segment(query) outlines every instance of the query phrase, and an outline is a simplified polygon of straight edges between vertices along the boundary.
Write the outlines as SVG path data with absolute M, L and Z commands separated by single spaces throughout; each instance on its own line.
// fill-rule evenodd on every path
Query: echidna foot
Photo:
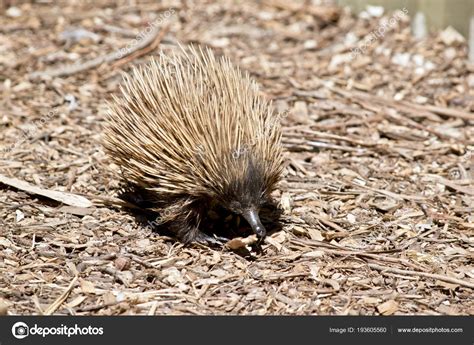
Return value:
M 213 237 L 206 234 L 200 231 L 199 230 L 195 239 L 196 242 L 199 243 L 206 245 L 216 245 L 221 246 L 229 240 L 226 237 L 216 236 Z

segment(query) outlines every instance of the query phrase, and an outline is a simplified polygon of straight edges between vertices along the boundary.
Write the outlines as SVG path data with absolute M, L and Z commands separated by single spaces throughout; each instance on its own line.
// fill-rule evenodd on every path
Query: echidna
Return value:
M 124 77 L 121 98 L 114 97 L 107 118 L 104 136 L 104 145 L 114 163 L 121 167 L 124 179 L 139 190 L 146 191 L 153 210 L 160 214 L 160 220 L 184 242 L 208 242 L 211 238 L 199 230 L 200 222 L 204 219 L 211 204 L 216 203 L 232 212 L 244 217 L 260 240 L 266 236 L 266 231 L 259 218 L 259 211 L 262 205 L 270 201 L 270 194 L 279 180 L 283 164 L 279 118 L 271 109 L 270 104 L 259 95 L 257 84 L 225 57 L 218 58 L 208 49 L 190 47 L 188 51 L 182 48 L 180 53 L 169 56 L 162 53 L 144 67 L 135 68 L 131 74 Z

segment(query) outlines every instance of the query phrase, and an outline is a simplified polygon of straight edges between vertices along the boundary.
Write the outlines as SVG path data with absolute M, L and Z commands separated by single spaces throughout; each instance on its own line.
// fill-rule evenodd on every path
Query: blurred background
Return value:
M 337 3 L 343 6 L 348 6 L 357 13 L 364 12 L 368 6 L 381 6 L 388 11 L 392 11 L 403 8 L 407 8 L 408 12 L 415 20 L 412 24 L 413 30 L 420 36 L 432 29 L 442 29 L 451 26 L 468 39 L 470 47 L 470 59 L 474 62 L 474 1 L 470 0 L 456 0 L 452 1 L 448 0 L 336 0 Z

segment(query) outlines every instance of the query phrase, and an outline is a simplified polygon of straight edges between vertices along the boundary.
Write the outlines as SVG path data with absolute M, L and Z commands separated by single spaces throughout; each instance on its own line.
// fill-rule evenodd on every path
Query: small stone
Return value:
M 184 281 L 183 277 L 181 273 L 178 269 L 174 267 L 170 267 L 170 268 L 165 269 L 161 272 L 165 275 L 164 281 L 168 282 L 170 285 L 174 286 Z
M 374 17 L 380 17 L 383 15 L 384 11 L 384 7 L 380 6 L 374 6 L 368 5 L 366 8 L 367 13 L 371 16 Z
M 318 44 L 316 40 L 306 40 L 303 45 L 304 49 L 309 50 L 311 50 L 317 48 Z
M 351 224 L 355 224 L 357 220 L 356 219 L 355 215 L 354 215 L 350 213 L 346 215 L 346 217 L 349 223 Z
M 444 44 L 449 45 L 457 44 L 465 42 L 465 40 L 463 36 L 451 26 L 448 26 L 445 30 L 440 33 L 439 37 Z
M 472 88 L 474 88 L 474 74 L 470 74 L 467 79 L 469 87 Z
M 115 259 L 114 264 L 116 268 L 120 271 L 128 270 L 130 267 L 130 261 L 128 258 L 124 257 L 119 257 Z
M 15 17 L 20 17 L 22 14 L 22 12 L 20 8 L 14 6 L 7 8 L 6 12 L 5 12 L 8 17 L 17 18 Z
M 392 63 L 405 67 L 406 67 L 409 65 L 411 57 L 410 53 L 396 53 L 392 58 Z
M 16 217 L 16 222 L 19 222 L 25 218 L 25 216 L 23 212 L 19 210 L 17 210 L 15 211 Z
M 216 48 L 222 48 L 227 47 L 230 43 L 230 42 L 229 38 L 225 37 L 221 38 L 214 39 L 209 42 L 211 46 L 215 47 Z

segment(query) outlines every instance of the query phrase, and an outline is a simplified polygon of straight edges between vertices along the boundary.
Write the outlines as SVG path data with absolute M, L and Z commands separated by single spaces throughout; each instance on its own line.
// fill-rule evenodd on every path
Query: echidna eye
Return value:
M 239 212 L 241 209 L 241 204 L 237 201 L 231 201 L 229 204 L 229 209 L 234 212 Z

